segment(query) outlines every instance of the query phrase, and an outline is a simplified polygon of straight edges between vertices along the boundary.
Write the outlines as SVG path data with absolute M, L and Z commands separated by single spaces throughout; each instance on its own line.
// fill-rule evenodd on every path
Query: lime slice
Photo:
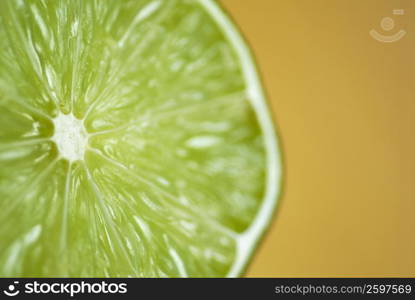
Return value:
M 206 277 L 239 276 L 244 269 L 260 237 L 271 218 L 279 191 L 280 161 L 274 128 L 248 48 L 233 25 L 215 1 L 207 0 L 140 0 L 74 1 L 5 0 L 0 2 L 0 253 L 0 276 L 155 277 L 202 276 Z

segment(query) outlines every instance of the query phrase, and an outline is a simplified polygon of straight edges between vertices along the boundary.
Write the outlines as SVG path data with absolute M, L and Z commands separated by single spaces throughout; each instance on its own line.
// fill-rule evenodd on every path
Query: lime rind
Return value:
M 281 156 L 275 129 L 270 112 L 256 68 L 253 58 L 245 42 L 240 33 L 230 19 L 216 1 L 212 0 L 198 0 L 217 23 L 234 48 L 242 65 L 242 70 L 247 87 L 248 98 L 257 114 L 259 122 L 263 132 L 267 159 L 267 165 L 266 188 L 264 199 L 260 208 L 253 222 L 248 229 L 237 237 L 238 244 L 237 251 L 237 257 L 228 274 L 228 277 L 237 277 L 243 272 L 261 237 L 271 220 L 277 205 L 279 195 L 281 191 L 282 173 L 282 169 Z

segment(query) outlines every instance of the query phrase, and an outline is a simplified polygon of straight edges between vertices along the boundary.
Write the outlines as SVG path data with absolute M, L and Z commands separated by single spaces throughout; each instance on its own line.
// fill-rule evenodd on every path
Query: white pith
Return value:
M 52 138 L 52 142 L 53 140 L 57 146 L 59 153 L 62 158 L 67 159 L 70 163 L 78 160 L 83 160 L 86 149 L 88 138 L 86 131 L 83 124 L 83 121 L 76 118 L 72 113 L 68 114 L 59 113 L 54 119 L 52 119 L 54 126 L 54 134 Z

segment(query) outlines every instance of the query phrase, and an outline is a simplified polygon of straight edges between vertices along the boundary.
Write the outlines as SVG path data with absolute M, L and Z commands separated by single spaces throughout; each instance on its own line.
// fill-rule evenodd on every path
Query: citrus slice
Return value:
M 279 194 L 280 160 L 274 128 L 258 77 L 248 49 L 234 26 L 215 1 L 207 0 L 124 0 L 90 1 L 5 0 L 0 3 L 0 276 L 69 277 L 206 277 L 239 276 L 244 269 L 261 235 L 270 221 Z

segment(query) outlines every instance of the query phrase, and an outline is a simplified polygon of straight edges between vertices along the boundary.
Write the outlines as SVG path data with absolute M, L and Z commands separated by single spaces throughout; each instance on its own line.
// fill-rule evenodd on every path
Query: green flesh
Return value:
M 247 87 L 237 53 L 215 21 L 198 1 L 175 0 L 163 1 L 142 0 L 70 1 L 23 1 L 4 0 L 0 4 L 0 276 L 154 277 L 199 276 L 228 276 L 238 257 L 238 236 L 248 229 L 258 213 L 265 194 L 267 170 L 264 136 L 257 116 L 245 91 Z M 70 114 L 83 121 L 88 135 L 88 145 L 82 159 L 71 161 L 62 156 L 52 138 L 55 130 L 53 119 L 62 114 Z

